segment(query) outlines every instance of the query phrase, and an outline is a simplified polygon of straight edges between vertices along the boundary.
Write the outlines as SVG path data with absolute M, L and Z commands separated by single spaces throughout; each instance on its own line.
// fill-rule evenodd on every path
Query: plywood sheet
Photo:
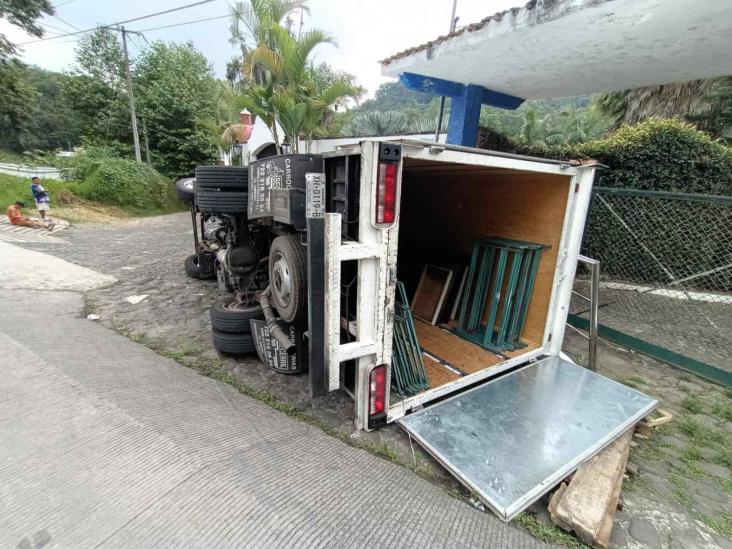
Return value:
M 423 361 L 430 388 L 438 387 L 460 378 L 461 376 L 457 373 L 442 365 L 438 362 L 428 356 L 423 355 Z
M 420 345 L 426 350 L 449 363 L 456 368 L 467 374 L 474 373 L 504 362 L 505 358 L 490 352 L 458 336 L 443 328 L 431 325 L 419 320 L 415 319 L 415 327 Z M 539 346 L 530 344 L 526 348 L 516 351 L 516 356 L 535 349 Z
M 542 174 L 500 174 L 477 170 L 435 175 L 424 168 L 410 173 L 409 162 L 405 161 L 400 224 L 400 253 L 427 254 L 458 254 L 469 259 L 474 241 L 487 236 L 494 236 L 539 243 L 550 247 L 543 251 L 522 337 L 536 344 L 543 341 L 570 188 L 570 177 Z
M 414 317 L 418 318 L 431 323 L 442 307 L 443 296 L 449 288 L 452 276 L 452 271 L 444 268 L 432 265 L 426 265 L 422 273 L 418 287 L 412 300 L 412 313 Z

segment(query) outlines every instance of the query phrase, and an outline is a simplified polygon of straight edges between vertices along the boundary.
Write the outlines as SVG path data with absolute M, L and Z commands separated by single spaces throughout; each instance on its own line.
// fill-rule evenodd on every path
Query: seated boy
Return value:
M 40 221 L 31 218 L 22 214 L 20 209 L 25 206 L 25 202 L 17 201 L 7 208 L 7 216 L 11 224 L 33 228 L 45 228 L 49 230 L 53 229 L 53 224 L 47 225 Z

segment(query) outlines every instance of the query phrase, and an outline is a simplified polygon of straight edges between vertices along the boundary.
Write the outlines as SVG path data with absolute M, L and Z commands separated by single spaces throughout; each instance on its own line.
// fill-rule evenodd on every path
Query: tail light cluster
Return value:
M 394 223 L 397 203 L 397 177 L 398 165 L 401 158 L 401 147 L 398 145 L 383 143 L 379 145 L 379 159 L 376 189 L 375 225 L 389 225 Z
M 369 376 L 369 416 L 377 416 L 386 412 L 386 396 L 387 370 L 386 365 L 379 365 L 373 368 Z

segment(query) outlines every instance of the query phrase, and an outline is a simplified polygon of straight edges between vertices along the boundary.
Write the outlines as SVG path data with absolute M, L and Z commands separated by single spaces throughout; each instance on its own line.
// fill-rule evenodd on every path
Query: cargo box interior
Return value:
M 403 284 L 412 309 L 415 329 L 430 390 L 470 374 L 505 363 L 509 359 L 540 348 L 544 339 L 558 256 L 569 196 L 570 178 L 566 176 L 525 172 L 405 158 L 402 177 L 397 277 Z M 509 239 L 543 245 L 520 335 L 520 344 L 513 350 L 492 351 L 456 334 L 463 295 L 470 289 L 459 287 L 465 286 L 475 242 L 487 238 Z M 439 299 L 440 286 L 443 294 L 440 312 L 434 318 L 432 304 Z M 422 285 L 419 299 L 414 300 L 423 274 L 433 283 Z M 446 273 L 450 273 L 450 284 L 441 277 Z M 403 398 L 392 390 L 392 400 Z

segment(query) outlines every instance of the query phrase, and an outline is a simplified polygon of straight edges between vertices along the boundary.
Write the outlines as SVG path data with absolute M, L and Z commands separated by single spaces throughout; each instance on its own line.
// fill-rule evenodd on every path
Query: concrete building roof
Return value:
M 382 74 L 389 76 L 411 73 L 463 84 L 473 84 L 522 99 L 559 97 L 646 86 L 732 74 L 730 39 L 732 35 L 732 0 L 532 0 L 523 7 L 506 10 L 431 41 L 396 54 L 382 61 Z

